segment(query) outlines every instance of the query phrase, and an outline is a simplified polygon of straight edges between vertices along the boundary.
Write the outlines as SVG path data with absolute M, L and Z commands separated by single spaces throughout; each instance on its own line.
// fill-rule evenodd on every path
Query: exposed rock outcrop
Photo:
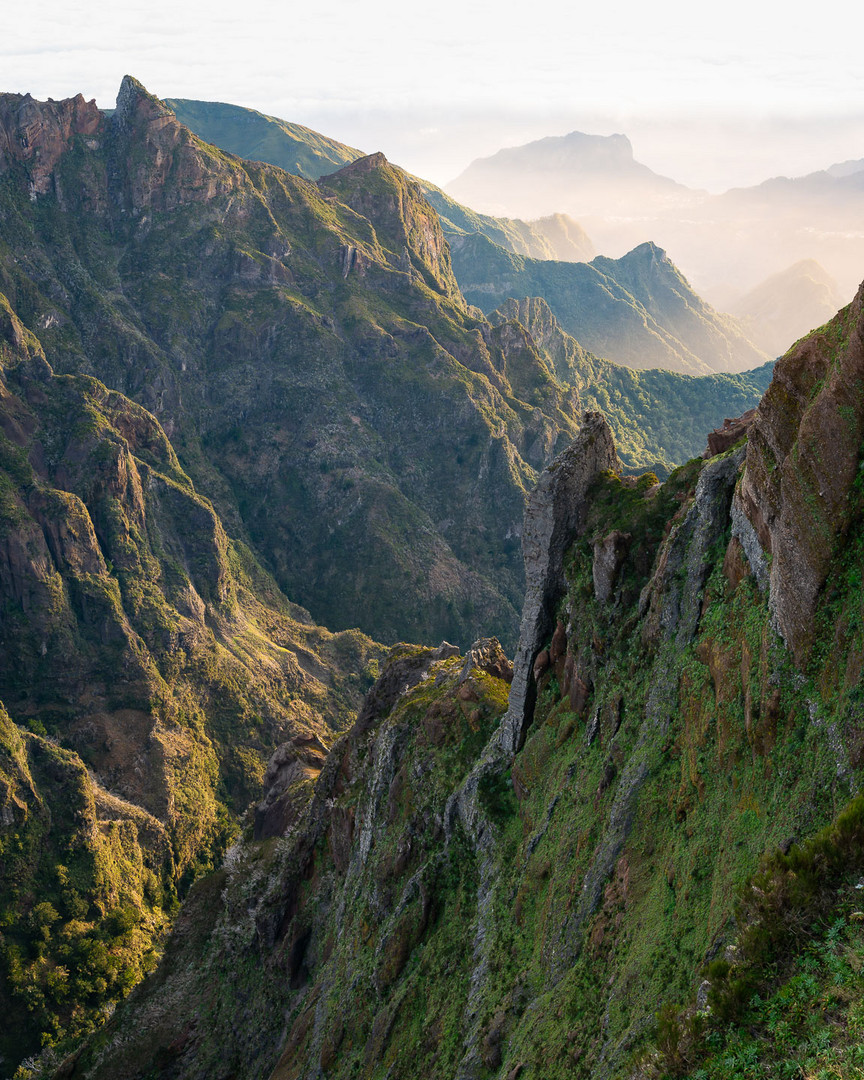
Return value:
M 746 436 L 756 417 L 756 409 L 750 409 L 737 418 L 725 418 L 722 426 L 709 433 L 707 439 L 707 447 L 703 456 L 709 458 L 725 452 Z
M 421 189 L 415 181 L 389 163 L 383 153 L 377 152 L 349 163 L 337 172 L 321 178 L 317 184 L 324 192 L 337 194 L 339 200 L 370 220 L 392 254 L 391 260 L 397 268 L 413 274 L 417 280 L 445 295 L 463 311 L 466 307 L 452 270 L 449 248 L 436 213 L 425 199 Z
M 22 163 L 27 169 L 30 179 L 30 194 L 33 199 L 54 189 L 54 171 L 59 160 L 79 136 L 84 137 L 84 147 L 92 151 L 98 147 L 98 137 L 105 120 L 94 99 L 87 103 L 81 94 L 67 100 L 40 102 L 28 95 L 0 94 L 0 175 L 7 171 L 13 162 Z
M 528 499 L 523 527 L 522 543 L 526 577 L 525 597 L 508 712 L 502 724 L 502 734 L 512 753 L 519 749 L 532 716 L 536 691 L 533 676 L 534 664 L 542 645 L 553 629 L 555 608 L 565 591 L 563 556 L 577 536 L 584 521 L 585 497 L 592 483 L 602 473 L 620 468 L 611 431 L 602 413 L 586 413 L 582 428 L 575 442 L 545 470 Z
M 606 536 L 594 541 L 594 558 L 592 568 L 595 598 L 598 602 L 608 603 L 612 597 L 617 578 L 631 541 L 631 536 L 618 530 L 614 530 Z
M 672 529 L 659 554 L 653 576 L 643 592 L 640 607 L 646 617 L 642 632 L 647 641 L 675 640 L 679 648 L 683 648 L 692 641 L 697 629 L 701 611 L 701 597 L 710 567 L 712 549 L 722 537 L 728 525 L 731 500 L 746 450 L 743 446 L 733 454 L 708 463 L 700 473 L 692 505 L 683 520 Z
M 242 160 L 199 139 L 133 77 L 125 77 L 112 117 L 80 101 L 39 103 L 13 94 L 2 97 L 0 218 L 17 222 L 14 245 L 0 250 L 1 288 L 42 344 L 56 372 L 89 374 L 157 414 L 163 430 L 183 448 L 184 466 L 229 527 L 263 554 L 282 588 L 329 627 L 360 627 L 386 641 L 453 639 L 465 643 L 494 631 L 507 648 L 515 647 L 523 576 L 517 541 L 527 492 L 539 471 L 577 434 L 579 417 L 568 392 L 554 379 L 524 330 L 505 332 L 468 311 L 452 272 L 449 249 L 434 210 L 415 181 L 378 154 L 316 184 L 258 160 Z M 0 332 L 7 320 L 0 300 Z
M 182 875 L 192 876 L 197 859 L 224 845 L 224 831 L 259 793 L 265 764 L 279 744 L 290 739 L 292 752 L 273 756 L 267 778 L 277 792 L 260 835 L 283 831 L 294 809 L 281 795 L 318 775 L 328 746 L 358 705 L 366 668 L 362 635 L 347 634 L 339 641 L 288 603 L 247 550 L 231 543 L 211 505 L 196 492 L 157 420 L 139 406 L 85 375 L 54 376 L 35 338 L 0 295 L 0 701 L 0 768 L 0 830 L 14 827 L 14 843 L 0 837 L 0 906 L 15 923 L 15 955 L 24 958 L 7 977 L 7 936 L 0 937 L 0 1016 L 0 1073 L 38 1050 L 42 1031 L 77 1034 L 147 974 L 168 922 Z M 75 965 L 75 990 L 56 989 L 51 973 Z M 38 904 L 50 924 L 41 928 L 30 915 Z
M 778 361 L 773 379 L 749 433 L 745 473 L 737 501 L 770 561 L 770 603 L 780 629 L 798 664 L 804 664 L 815 637 L 813 614 L 831 564 L 850 519 L 849 492 L 858 475 L 864 427 L 864 287 L 850 306 Z M 754 553 L 754 572 L 760 577 L 758 553 Z M 740 530 L 745 551 L 749 545 Z
M 504 652 L 496 637 L 478 640 L 467 652 L 460 676 L 461 681 L 465 681 L 470 677 L 473 670 L 478 669 L 496 678 L 512 683 L 513 677 L 513 665 Z

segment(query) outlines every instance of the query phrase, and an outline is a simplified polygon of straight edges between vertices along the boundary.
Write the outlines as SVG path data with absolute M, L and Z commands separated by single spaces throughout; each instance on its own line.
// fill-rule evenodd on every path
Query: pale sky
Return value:
M 864 11 L 848 0 L 823 0 L 796 19 L 793 7 L 756 0 L 729 0 L 709 14 L 701 3 L 662 0 L 576 5 L 534 0 L 527 3 L 444 0 L 423 9 L 402 0 L 250 0 L 221 7 L 212 0 L 128 0 L 35 0 L 6 13 L 0 53 L 0 90 L 61 98 L 79 92 L 110 108 L 123 74 L 133 74 L 158 96 L 228 101 L 308 125 L 365 150 L 383 150 L 391 160 L 435 182 L 446 183 L 473 159 L 505 146 L 575 130 L 629 134 L 638 160 L 684 183 L 718 190 L 779 174 L 796 175 L 864 154 Z

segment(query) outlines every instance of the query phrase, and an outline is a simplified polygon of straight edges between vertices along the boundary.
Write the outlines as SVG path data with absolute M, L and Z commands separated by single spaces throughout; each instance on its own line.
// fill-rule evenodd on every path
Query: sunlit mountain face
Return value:
M 434 9 L 334 3 L 213 9 L 193 0 L 62 7 L 22 6 L 4 29 L 0 129 L 0 1080 L 613 1080 L 797 1076 L 859 1080 L 864 1035 L 863 882 L 864 435 L 864 145 L 859 12 L 826 0 L 810 25 L 734 0 L 721 12 L 640 4 L 564 10 L 544 0 L 521 12 L 442 0 Z

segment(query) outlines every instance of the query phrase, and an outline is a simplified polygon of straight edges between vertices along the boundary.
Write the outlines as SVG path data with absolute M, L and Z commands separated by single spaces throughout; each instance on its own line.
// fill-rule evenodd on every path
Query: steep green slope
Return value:
M 488 317 L 494 325 L 510 319 L 519 322 L 529 332 L 558 380 L 574 391 L 576 409 L 603 412 L 612 428 L 619 456 L 627 472 L 651 470 L 664 479 L 676 465 L 704 451 L 706 432 L 723 417 L 739 416 L 756 405 L 770 382 L 773 366 L 770 362 L 751 372 L 695 377 L 660 369 L 639 371 L 593 356 L 561 328 L 544 299 L 534 298 L 518 301 L 510 299 Z
M 171 98 L 165 100 L 182 124 L 206 141 L 243 158 L 268 162 L 297 175 L 315 179 L 328 174 L 361 157 L 363 153 L 302 126 L 234 105 Z M 426 198 L 437 210 L 445 235 L 478 232 L 509 250 L 535 258 L 578 260 L 590 258 L 594 253 L 590 240 L 578 224 L 566 215 L 556 214 L 534 222 L 492 217 L 478 213 L 458 203 L 439 188 L 425 180 L 413 177 Z
M 861 874 L 864 869 L 864 800 L 859 794 L 833 823 L 805 841 L 787 840 L 784 850 L 771 854 L 741 892 L 736 913 L 738 925 L 744 928 L 733 946 L 710 964 L 696 1001 L 679 1011 L 669 1004 L 658 1018 L 657 1048 L 645 1055 L 639 1071 L 641 1077 L 677 1076 L 769 1078 L 798 1075 L 858 1078 L 864 1059 L 863 1043 L 864 997 L 861 974 L 864 957 L 864 914 L 860 910 Z
M 488 627 L 513 641 L 522 583 L 517 540 L 527 486 L 578 427 L 565 395 L 524 333 L 513 337 L 470 315 L 453 276 L 437 217 L 411 180 L 377 154 L 315 184 L 266 164 L 242 161 L 198 140 L 135 81 L 127 78 L 110 121 L 82 100 L 44 104 L 10 95 L 0 99 L 5 150 L 0 166 L 0 285 L 28 326 L 36 327 L 55 370 L 87 372 L 134 398 L 158 415 L 195 484 L 209 495 L 232 533 L 252 544 L 287 592 L 334 629 L 358 625 L 382 639 L 465 639 Z
M 354 1077 L 564 1078 L 662 1075 L 678 1007 L 696 994 L 708 965 L 737 940 L 735 893 L 750 882 L 762 856 L 835 820 L 863 778 L 860 708 L 864 621 L 860 558 L 864 535 L 861 455 L 864 436 L 864 291 L 850 308 L 780 361 L 747 443 L 708 461 L 694 460 L 658 486 L 651 477 L 619 479 L 611 430 L 600 415 L 588 415 L 577 441 L 542 475 L 528 502 L 523 533 L 528 590 L 508 701 L 506 666 L 494 642 L 479 642 L 465 662 L 442 650 L 403 649 L 394 654 L 352 729 L 331 753 L 305 810 L 281 845 L 247 835 L 230 862 L 189 900 L 163 964 L 77 1057 L 63 1064 L 63 1077 Z M 772 863 L 796 901 L 847 884 L 843 857 L 860 834 L 860 809 L 853 809 L 827 836 Z M 774 890 L 763 876 L 748 910 L 770 911 Z M 800 942 L 812 909 L 791 904 L 789 926 Z M 823 1024 L 827 1048 L 848 1046 L 847 1031 Z M 764 1040 L 762 1070 L 786 1047 Z M 827 938 L 826 959 L 846 932 L 845 923 Z M 736 982 L 735 960 L 711 978 Z
M 693 375 L 722 371 L 739 371 L 760 366 L 769 358 L 748 340 L 731 317 L 718 314 L 693 291 L 665 254 L 652 243 L 643 244 L 618 260 L 598 257 L 588 263 L 567 263 L 530 259 L 506 251 L 483 236 L 472 235 L 452 240 L 453 268 L 466 299 L 489 313 L 508 298 L 543 297 L 563 328 L 594 354 L 637 368 L 660 367 Z
M 248 160 L 268 162 L 297 175 L 313 180 L 339 169 L 365 155 L 361 151 L 329 138 L 309 128 L 228 103 L 169 98 L 164 101 L 180 122 L 204 140 Z
M 246 548 L 228 538 L 210 503 L 197 494 L 158 422 L 140 407 L 88 376 L 54 376 L 39 343 L 0 296 L 0 702 L 0 839 L 0 1070 L 10 1076 L 18 1061 L 66 1033 L 86 1031 L 153 966 L 178 898 L 195 876 L 219 858 L 250 800 L 258 797 L 273 751 L 286 744 L 307 779 L 316 775 L 328 746 L 353 716 L 382 650 L 356 631 L 335 636 L 313 624 L 307 613 L 288 602 Z

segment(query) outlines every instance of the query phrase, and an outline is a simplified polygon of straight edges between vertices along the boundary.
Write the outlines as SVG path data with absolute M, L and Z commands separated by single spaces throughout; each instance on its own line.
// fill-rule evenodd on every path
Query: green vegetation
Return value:
M 17 728 L 0 706 L 0 782 L 6 792 L 2 806 L 4 825 L 0 838 L 0 861 L 4 869 L 0 903 L 0 1005 L 7 1020 L 2 1039 L 4 1061 L 11 1064 L 60 1039 L 78 1036 L 101 1024 L 119 999 L 156 966 L 170 918 L 178 905 L 169 840 L 160 823 L 146 813 L 96 790 L 77 755 Z
M 285 592 L 333 629 L 360 627 L 384 640 L 472 640 L 492 628 L 513 645 L 522 584 L 518 543 L 499 544 L 501 514 L 516 534 L 527 490 L 541 469 L 574 435 L 578 419 L 531 349 L 522 351 L 518 380 L 503 378 L 504 342 L 484 320 L 469 316 L 450 267 L 449 253 L 435 214 L 413 182 L 383 161 L 366 168 L 361 161 L 319 186 L 269 165 L 232 158 L 171 121 L 156 131 L 148 126 L 149 111 L 163 120 L 168 110 L 132 86 L 133 120 L 123 128 L 104 120 L 98 153 L 75 138 L 55 166 L 66 204 L 49 195 L 30 201 L 25 167 L 13 164 L 0 183 L 0 287 L 23 326 L 37 327 L 48 359 L 57 372 L 90 373 L 157 413 L 168 428 L 184 469 L 236 536 L 255 550 Z M 103 169 L 109 155 L 124 167 Z
M 735 921 L 744 928 L 737 939 L 731 960 L 718 959 L 707 965 L 707 1010 L 681 1013 L 668 1006 L 658 1024 L 658 1051 L 645 1060 L 643 1076 L 694 1076 L 702 1080 L 734 1074 L 749 1078 L 821 1075 L 843 1078 L 859 1076 L 864 1059 L 861 1043 L 864 1003 L 861 972 L 864 961 L 864 914 L 860 909 L 864 855 L 864 798 L 859 796 L 828 826 L 808 840 L 765 858 L 757 874 L 741 890 Z
M 487 674 L 459 682 L 460 660 L 437 661 L 423 680 L 347 736 L 330 759 L 297 836 L 280 854 L 247 841 L 243 848 L 256 877 L 242 863 L 228 887 L 220 919 L 240 927 L 252 902 L 257 926 L 281 927 L 243 967 L 243 990 L 264 1022 L 254 1041 L 254 1074 L 287 1079 L 315 1067 L 334 1077 L 403 1078 L 474 1071 L 478 1077 L 727 1076 L 858 1075 L 862 947 L 857 886 L 864 871 L 861 798 L 845 811 L 860 771 L 860 579 L 853 571 L 862 527 L 855 513 L 837 551 L 838 569 L 822 599 L 820 643 L 833 627 L 832 647 L 814 650 L 804 671 L 795 668 L 730 529 L 728 508 L 743 463 L 740 448 L 710 461 L 694 459 L 658 484 L 654 475 L 599 477 L 587 501 L 582 531 L 566 557 L 567 592 L 560 604 L 549 666 L 539 676 L 534 720 L 516 757 L 504 761 L 491 749 L 505 700 Z M 249 1063 L 251 1051 L 220 1023 L 201 1016 L 200 1002 L 218 986 L 215 1017 L 232 1015 L 236 958 L 225 960 L 216 941 L 191 948 L 175 939 L 164 990 L 174 992 L 169 970 L 201 964 L 200 982 L 184 992 L 183 1016 L 169 1016 L 151 995 L 142 1001 L 165 1047 L 190 1023 L 200 1046 L 197 1068 L 228 1057 Z M 83 1061 L 107 1052 L 118 1077 L 146 1075 L 153 1048 L 134 1038 L 135 1008 L 119 1011 Z M 595 596 L 595 542 L 615 533 L 622 539 L 609 601 Z M 699 1016 L 691 1003 L 707 976 L 711 1017 Z M 418 663 L 423 651 L 403 650 L 391 663 Z M 286 1010 L 291 1020 L 286 1042 L 275 1030 Z M 284 987 L 285 956 L 295 989 Z
M 535 297 L 543 298 L 563 329 L 594 354 L 636 368 L 661 368 L 693 375 L 756 368 L 768 358 L 748 340 L 731 317 L 719 314 L 699 298 L 666 255 L 652 243 L 642 244 L 618 260 L 598 257 L 589 262 L 574 263 L 531 259 L 507 251 L 477 233 L 453 244 L 453 268 L 466 299 L 489 314 L 510 297 L 519 300 Z
M 140 407 L 87 376 L 54 376 L 11 315 L 0 385 L 6 434 L 0 434 L 0 496 L 3 506 L 0 576 L 0 700 L 0 888 L 0 991 L 2 1076 L 43 1047 L 64 1047 L 105 1020 L 118 1000 L 156 966 L 165 933 L 192 881 L 219 865 L 249 803 L 260 797 L 264 769 L 276 746 L 296 736 L 315 737 L 326 747 L 353 718 L 382 650 L 356 631 L 332 635 L 287 601 L 247 548 L 229 540 L 209 503 L 197 494 L 157 421 Z
M 516 320 L 531 334 L 554 377 L 573 393 L 577 410 L 603 411 L 614 433 L 617 451 L 628 472 L 640 472 L 650 468 L 664 478 L 676 465 L 704 451 L 707 432 L 723 423 L 721 418 L 738 416 L 757 405 L 771 380 L 773 364 L 769 363 L 749 373 L 690 376 L 660 369 L 639 371 L 594 356 L 562 329 L 544 299 L 534 298 L 518 302 L 510 299 L 489 317 L 496 325 Z

